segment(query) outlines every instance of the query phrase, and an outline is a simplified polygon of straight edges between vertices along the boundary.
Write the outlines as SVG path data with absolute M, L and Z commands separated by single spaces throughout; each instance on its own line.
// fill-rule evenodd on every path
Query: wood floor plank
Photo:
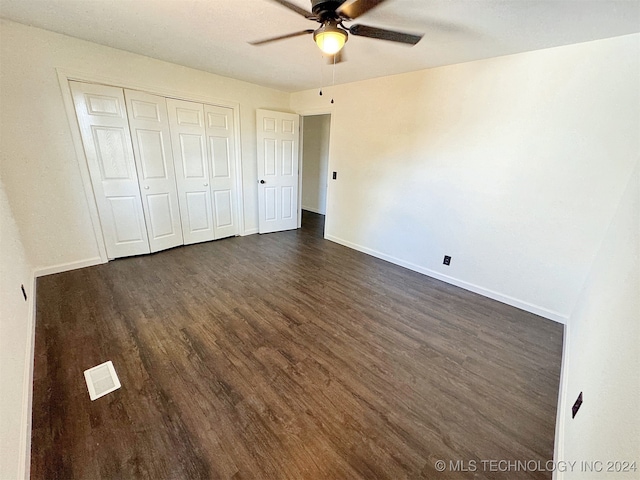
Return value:
M 301 230 L 234 238 L 188 246 L 42 278 L 38 282 L 32 440 L 32 479 L 142 478 L 155 479 L 433 479 L 462 478 L 549 479 L 552 472 L 436 471 L 436 461 L 515 460 L 545 461 L 552 459 L 563 328 L 555 323 L 322 239 L 323 216 L 305 212 Z M 91 403 L 82 376 L 83 370 L 112 359 L 123 387 Z

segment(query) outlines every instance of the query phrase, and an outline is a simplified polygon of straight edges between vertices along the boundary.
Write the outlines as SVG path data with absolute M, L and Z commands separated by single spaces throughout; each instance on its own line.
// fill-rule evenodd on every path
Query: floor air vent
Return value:
M 84 375 L 91 400 L 95 400 L 115 390 L 119 389 L 121 385 L 113 365 L 111 361 L 109 361 L 84 371 Z

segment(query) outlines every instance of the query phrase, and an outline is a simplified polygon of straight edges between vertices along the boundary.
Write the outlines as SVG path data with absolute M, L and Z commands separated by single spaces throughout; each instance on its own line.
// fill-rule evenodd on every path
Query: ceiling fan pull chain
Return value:
M 336 55 L 334 55 L 333 58 L 332 76 L 332 86 L 335 86 L 335 75 L 336 59 Z
M 336 62 L 336 58 L 337 54 L 333 56 L 332 78 L 332 87 L 336 86 L 335 85 L 335 76 Z M 332 97 L 331 102 L 331 104 L 334 104 L 334 100 Z
M 324 68 L 323 70 L 322 65 L 320 62 L 320 72 L 319 70 L 321 81 L 321 85 L 319 91 L 319 96 L 323 96 L 323 86 L 325 82 L 324 81 Z M 320 58 L 323 58 L 321 55 Z

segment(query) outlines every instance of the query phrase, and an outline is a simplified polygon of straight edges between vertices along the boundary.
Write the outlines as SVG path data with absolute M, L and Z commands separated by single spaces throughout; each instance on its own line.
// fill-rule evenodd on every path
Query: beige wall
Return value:
M 23 478 L 27 451 L 30 413 L 29 408 L 31 361 L 31 348 L 33 325 L 33 310 L 34 300 L 32 268 L 27 258 L 22 244 L 22 240 L 12 214 L 2 181 L 0 179 L 0 479 L 10 479 Z M 24 285 L 28 298 L 25 303 L 20 287 Z
M 0 27 L 1 68 L 0 85 L 0 130 L 2 134 L 2 161 L 0 171 L 5 179 L 7 194 L 28 253 L 37 269 L 46 269 L 59 265 L 76 264 L 98 257 L 96 241 L 56 72 L 58 68 L 119 80 L 124 84 L 139 84 L 153 86 L 159 91 L 181 92 L 186 96 L 205 97 L 240 103 L 241 147 L 243 170 L 245 209 L 245 228 L 250 232 L 257 230 L 257 194 L 255 108 L 287 110 L 290 94 L 133 54 L 65 36 L 3 20 Z
M 574 306 L 607 225 L 638 156 L 640 120 L 639 58 L 640 34 L 485 60 L 338 86 L 326 90 L 321 98 L 316 89 L 292 94 L 291 107 L 296 112 L 327 108 L 330 97 L 336 99 L 332 110 L 330 170 L 338 172 L 338 181 L 329 180 L 326 229 L 327 238 L 553 319 L 565 322 Z M 449 268 L 442 264 L 444 254 L 453 256 Z
M 640 468 L 640 332 L 640 166 L 639 162 L 613 218 L 570 320 L 563 367 L 566 380 L 562 393 L 559 411 L 557 447 L 560 460 L 577 463 L 559 478 L 587 480 L 604 479 L 637 478 L 638 471 L 617 472 L 615 462 L 636 462 L 636 467 Z M 583 403 L 575 418 L 571 418 L 571 407 L 582 391 Z M 587 470 L 583 462 L 594 462 L 594 472 Z M 609 460 L 614 471 L 607 471 Z

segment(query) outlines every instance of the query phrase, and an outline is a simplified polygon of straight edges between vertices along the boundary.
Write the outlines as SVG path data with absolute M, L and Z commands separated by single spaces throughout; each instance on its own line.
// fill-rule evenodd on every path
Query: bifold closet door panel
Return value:
M 142 201 L 151 253 L 184 244 L 177 189 L 166 102 L 166 98 L 138 91 L 125 90 L 125 96 Z
M 211 160 L 210 181 L 212 196 L 214 231 L 216 239 L 237 235 L 239 231 L 237 220 L 237 208 L 236 204 L 237 194 L 235 164 L 235 143 L 233 109 L 224 107 L 204 105 L 208 153 Z
M 150 251 L 129 128 L 123 90 L 119 88 L 69 81 L 70 86 L 94 192 L 107 253 L 109 259 L 147 253 Z
M 167 99 L 167 103 L 177 186 L 181 215 L 184 243 L 189 244 L 211 240 L 215 238 L 213 223 L 211 192 L 209 181 L 209 165 L 207 151 L 204 117 L 204 108 L 202 104 L 172 99 Z

